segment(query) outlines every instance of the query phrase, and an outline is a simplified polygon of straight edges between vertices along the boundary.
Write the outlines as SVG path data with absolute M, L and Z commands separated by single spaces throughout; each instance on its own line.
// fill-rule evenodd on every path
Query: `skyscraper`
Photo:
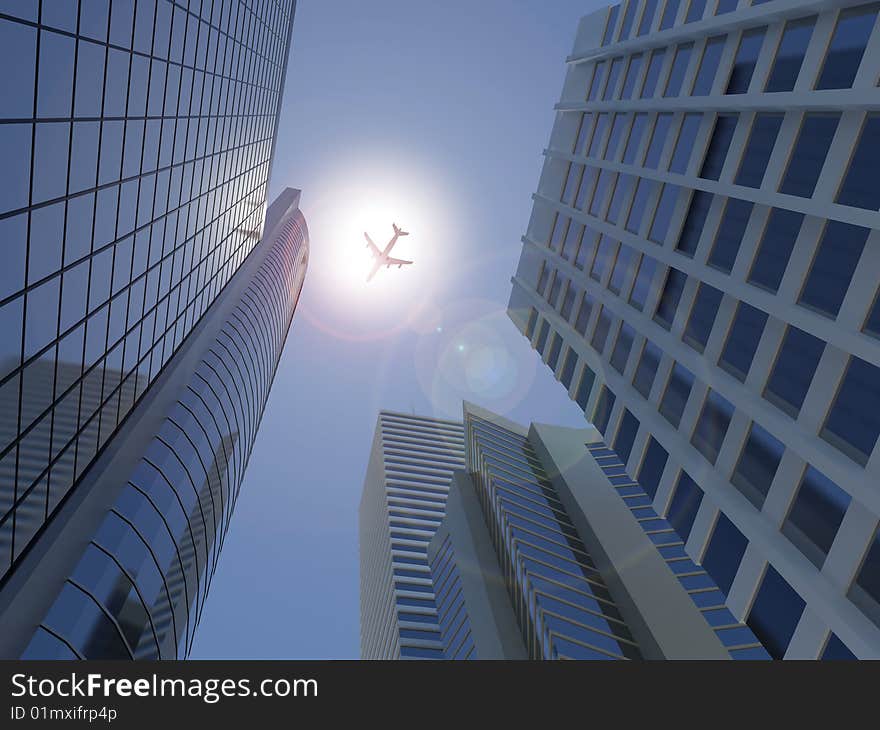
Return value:
M 0 317 L 4 351 L 0 357 L 0 620 L 0 654 L 16 657 L 29 644 L 28 655 L 183 656 L 188 648 L 304 273 L 307 235 L 295 191 L 286 191 L 273 206 L 265 230 L 266 196 L 293 20 L 294 2 L 180 4 L 166 0 L 136 2 L 42 3 L 4 4 L 0 21 L 0 55 L 3 65 L 0 143 L 6 168 L 0 188 L 0 227 L 4 248 Z M 150 491 L 145 463 L 160 471 L 172 491 L 161 497 Z M 139 524 L 145 500 L 152 506 L 152 529 Z M 61 615 L 81 634 L 64 635 Z M 149 559 L 136 564 L 136 551 L 147 550 Z M 188 485 L 194 496 L 188 500 L 178 491 Z M 122 521 L 111 528 L 108 510 Z
M 384 411 L 379 414 L 359 510 L 361 645 L 361 655 L 363 659 L 443 658 L 444 654 L 430 567 L 427 558 L 427 546 L 442 519 L 452 471 L 465 466 L 461 423 Z
M 651 509 L 677 527 L 689 557 L 713 578 L 733 615 L 751 628 L 773 658 L 880 657 L 880 554 L 877 439 L 880 432 L 880 195 L 871 175 L 880 139 L 878 5 L 844 1 L 629 0 L 580 21 L 511 295 L 509 314 L 648 497 Z
M 623 659 L 768 659 L 756 636 L 724 607 L 724 596 L 707 572 L 687 557 L 676 525 L 658 517 L 641 487 L 624 474 L 619 458 L 603 444 L 596 428 L 574 429 L 534 424 L 528 429 L 470 404 L 464 404 L 464 422 L 467 459 L 466 470 L 454 472 L 445 518 L 428 547 L 446 659 L 507 658 L 606 660 Z

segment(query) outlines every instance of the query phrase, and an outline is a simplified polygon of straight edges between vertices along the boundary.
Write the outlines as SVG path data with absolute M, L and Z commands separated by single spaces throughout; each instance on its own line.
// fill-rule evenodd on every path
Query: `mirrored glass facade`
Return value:
M 690 2 L 628 0 L 587 17 L 579 25 L 510 300 L 509 315 L 562 382 L 560 363 L 550 363 L 547 344 L 559 339 L 567 357 L 564 386 L 608 444 L 625 443 L 623 467 L 641 483 L 656 514 L 687 520 L 685 552 L 696 565 L 716 566 L 727 609 L 739 623 L 760 614 L 761 636 L 774 636 L 766 650 L 775 657 L 820 659 L 831 636 L 857 658 L 880 658 L 880 574 L 873 556 L 880 522 L 877 395 L 880 391 L 880 347 L 874 326 L 880 269 L 880 215 L 869 177 L 880 97 L 878 4 L 853 2 Z M 565 313 L 536 286 L 539 275 L 564 278 L 577 299 Z M 766 573 L 797 597 L 767 611 Z M 692 515 L 675 502 L 683 473 L 701 496 Z M 627 69 L 642 58 L 634 79 L 607 92 L 612 61 Z M 559 255 L 555 230 L 591 230 Z M 608 258 L 627 249 L 626 268 L 617 271 Z M 631 344 L 624 350 L 606 345 L 623 337 Z
M 268 184 L 295 7 L 295 0 L 72 0 L 68 2 L 0 2 L 0 148 L 5 168 L 0 188 L 0 237 L 4 246 L 0 290 L 0 594 L 83 480 L 96 478 L 92 467 L 170 364 L 263 236 Z M 103 553 L 92 553 L 90 566 L 97 576 Z M 228 467 L 208 461 L 204 467 L 222 473 Z M 204 534 L 211 543 L 219 521 Z M 195 505 L 181 505 L 188 518 Z M 138 643 L 127 637 L 131 654 Z M 244 438 L 244 431 L 223 438 Z M 8 602 L 0 595 L 0 613 Z
M 308 232 L 297 206 L 298 193 L 288 189 L 267 211 L 267 238 L 252 253 L 263 259 L 184 387 L 177 387 L 177 397 L 154 438 L 148 444 L 23 653 L 23 658 L 57 658 L 170 659 L 187 657 L 239 491 L 251 449 L 303 283 L 308 261 Z

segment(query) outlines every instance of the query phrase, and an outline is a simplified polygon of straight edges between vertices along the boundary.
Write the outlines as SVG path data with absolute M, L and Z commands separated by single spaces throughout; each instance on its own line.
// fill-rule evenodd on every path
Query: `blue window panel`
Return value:
M 706 179 L 719 180 L 738 121 L 738 115 L 719 115 L 716 121 L 699 176 Z
M 623 374 L 631 351 L 635 334 L 635 330 L 628 324 L 625 321 L 621 326 L 610 361 L 610 363 L 614 369 Z
M 611 223 L 617 225 L 620 221 L 620 215 L 623 208 L 624 202 L 628 197 L 632 189 L 634 182 L 633 176 L 621 173 L 618 177 L 617 183 L 606 216 L 606 220 Z
M 640 230 L 645 217 L 649 200 L 656 190 L 659 184 L 655 181 L 642 178 L 638 180 L 637 187 L 626 223 L 626 230 L 637 235 Z
M 680 5 L 681 0 L 667 0 L 661 20 L 659 30 L 664 30 L 673 27 Z
M 715 80 L 721 56 L 726 40 L 725 35 L 711 37 L 707 40 L 700 67 L 691 96 L 706 96 L 710 94 Z
M 585 411 L 588 403 L 592 388 L 595 379 L 595 375 L 591 369 L 585 365 L 579 383 L 575 401 Z
M 613 444 L 613 448 L 620 458 L 620 461 L 625 464 L 628 462 L 632 450 L 633 444 L 639 428 L 639 422 L 628 409 L 624 409 L 624 413 Z
M 867 463 L 880 435 L 880 368 L 861 359 L 852 356 L 834 402 L 821 433 L 823 438 L 854 460 L 863 465 Z
M 604 306 L 599 312 L 599 316 L 596 321 L 596 328 L 593 333 L 593 339 L 589 342 L 600 355 L 605 351 L 605 344 L 608 340 L 608 333 L 611 328 L 611 314 Z
M 600 154 L 609 122 L 609 114 L 605 113 L 600 113 L 597 118 L 595 127 L 588 152 L 589 157 L 599 158 Z
M 612 41 L 616 27 L 620 9 L 620 5 L 612 6 L 609 11 L 607 22 L 603 37 L 602 44 L 604 46 L 608 45 Z
M 649 233 L 649 239 L 653 242 L 662 244 L 664 242 L 670 226 L 675 207 L 677 203 L 681 188 L 670 184 L 665 184 L 659 199 Z
M 835 201 L 844 205 L 873 210 L 880 208 L 880 189 L 874 176 L 880 167 L 880 117 L 870 116 L 865 121 L 857 147 L 851 158 L 848 171 Z
M 766 92 L 785 92 L 793 90 L 800 72 L 806 51 L 812 35 L 816 20 L 816 16 L 787 22 L 765 89 Z
M 66 582 L 44 621 L 46 627 L 66 640 L 86 658 L 119 659 L 131 659 L 131 652 L 124 642 L 117 628 L 97 605 L 92 598 L 69 582 Z
M 789 326 L 781 346 L 766 386 L 764 397 L 794 418 L 798 414 L 812 382 L 814 374 L 825 348 L 825 342 L 793 326 Z
M 569 348 L 564 359 L 563 368 L 560 377 L 560 382 L 568 389 L 570 386 L 572 381 L 577 360 L 577 355 L 573 349 Z
M 851 500 L 848 494 L 814 467 L 808 466 L 789 513 L 782 527 L 782 531 L 820 570 L 830 549 Z
M 880 627 L 880 532 L 876 532 L 874 536 L 855 581 L 848 594 L 849 598 L 876 624 Z
M 665 56 L 665 49 L 657 49 L 652 52 L 647 72 L 640 96 L 642 98 L 650 98 L 655 95 Z
M 594 260 L 590 272 L 590 276 L 597 281 L 601 281 L 614 258 L 619 243 L 608 236 L 603 234 L 599 242 Z
M 667 98 L 678 96 L 681 92 L 683 82 L 688 68 L 694 45 L 691 41 L 687 43 L 679 44 L 676 49 L 672 67 L 663 96 Z
M 751 630 L 744 626 L 735 626 L 716 630 L 716 634 L 726 647 L 748 646 L 755 643 L 755 637 Z
M 714 465 L 723 444 L 734 410 L 734 406 L 715 391 L 710 390 L 692 435 L 691 442 L 709 462 Z
M 650 143 L 644 161 L 644 166 L 655 170 L 658 166 L 669 135 L 669 131 L 672 123 L 672 114 L 668 113 L 662 113 L 657 115 Z
M 587 139 L 592 127 L 592 114 L 588 112 L 581 115 L 579 126 L 572 152 L 575 156 L 586 155 L 585 147 Z
M 585 228 L 586 227 L 582 224 L 573 221 L 569 227 L 561 248 L 559 252 L 560 256 L 567 261 L 572 259 L 582 237 Z
M 639 0 L 629 0 L 622 20 L 621 29 L 618 40 L 621 41 L 629 39 L 631 33 L 636 10 L 639 4 Z
M 731 94 L 743 94 L 748 92 L 756 63 L 762 47 L 765 34 L 764 27 L 747 31 L 743 33 L 733 66 L 726 93 Z
M 637 113 L 634 117 L 631 129 L 627 137 L 622 160 L 624 164 L 637 164 L 637 157 L 647 126 L 649 116 L 645 113 Z
M 713 247 L 708 258 L 708 264 L 727 273 L 732 272 L 753 208 L 753 203 L 735 198 L 728 198 Z
M 735 11 L 740 0 L 718 0 L 718 4 L 716 8 L 715 14 L 716 16 L 724 14 Z
M 632 98 L 635 90 L 635 84 L 641 68 L 643 58 L 643 54 L 634 54 L 629 59 L 622 89 L 621 90 L 620 98 L 624 100 Z
M 561 350 L 562 342 L 562 337 L 558 334 L 554 334 L 547 360 L 547 364 L 551 371 L 555 372 Z
M 783 193 L 806 198 L 812 197 L 824 165 L 832 141 L 837 129 L 840 118 L 840 114 L 806 114 L 779 191 Z
M 705 347 L 708 342 L 724 293 L 706 284 L 700 284 L 683 336 L 683 340 L 692 347 L 700 352 L 704 351 Z
M 608 289 L 614 293 L 619 295 L 627 278 L 631 271 L 636 254 L 634 250 L 628 246 L 622 244 L 619 249 L 618 255 L 608 283 Z
M 696 21 L 702 19 L 706 6 L 706 0 L 691 0 L 685 19 L 685 23 L 695 22 Z
M 878 290 L 878 294 L 875 298 L 873 306 L 867 318 L 863 327 L 863 331 L 876 337 L 880 337 L 880 290 Z
M 593 101 L 598 98 L 600 90 L 605 79 L 605 75 L 606 61 L 602 60 L 595 64 L 588 94 L 588 100 Z
M 641 312 L 644 308 L 650 288 L 657 266 L 656 260 L 649 256 L 643 255 L 639 264 L 639 268 L 630 295 L 629 303 L 635 308 Z
M 0 113 L 0 118 L 31 118 L 33 114 L 36 60 L 36 44 L 37 34 L 34 28 L 5 20 L 0 20 L 0 65 L 4 69 L 0 82 L 0 98 L 4 99 Z
M 677 251 L 691 257 L 695 254 L 701 236 L 705 228 L 706 220 L 715 195 L 697 189 L 693 194 L 676 247 Z
M 702 113 L 689 113 L 684 116 L 669 169 L 673 173 L 684 174 L 687 170 L 688 166 L 696 141 L 697 132 L 702 121 Z
M 566 205 L 570 206 L 573 202 L 584 170 L 584 166 L 580 164 L 570 163 L 568 172 L 561 196 L 561 202 Z
M 655 16 L 659 0 L 646 0 L 644 6 L 643 12 L 637 32 L 637 36 L 641 36 L 645 35 L 649 32 Z
M 617 158 L 617 152 L 624 134 L 624 128 L 629 124 L 629 120 L 626 114 L 620 113 L 615 115 L 606 149 L 602 159 L 613 160 Z
M 735 184 L 755 188 L 760 188 L 782 124 L 783 116 L 776 114 L 757 114 L 754 120 L 749 138 L 738 173 L 735 179 Z
M 750 370 L 767 322 L 767 314 L 745 302 L 741 302 L 736 310 L 731 327 L 719 359 L 718 364 L 738 380 L 745 382 Z
M 609 100 L 614 96 L 620 76 L 623 65 L 623 59 L 619 57 L 612 60 L 606 85 L 603 94 L 603 100 Z
M 575 329 L 580 335 L 585 335 L 595 301 L 589 294 L 584 293 L 581 302 L 575 324 Z
M 751 429 L 731 478 L 731 482 L 758 510 L 762 508 L 773 481 L 785 449 L 785 445 L 756 423 L 752 423 Z
M 671 328 L 682 294 L 688 276 L 675 268 L 670 268 L 653 318 L 667 329 Z
M 866 228 L 836 221 L 829 221 L 812 263 L 809 274 L 800 295 L 798 302 L 832 318 L 836 317 L 844 300 L 854 273 L 862 255 L 870 230 Z
M 825 648 L 821 656 L 821 660 L 856 660 L 857 658 L 845 645 L 836 634 L 831 633 L 826 643 Z
M 592 421 L 594 426 L 604 435 L 613 409 L 616 398 L 615 394 L 606 386 L 604 386 L 598 399 L 594 412 Z
M 633 386 L 644 398 L 648 399 L 656 375 L 660 360 L 662 356 L 662 352 L 652 341 L 646 341 L 641 356 L 640 360 L 633 378 Z
M 783 658 L 805 607 L 805 602 L 771 565 L 768 564 L 766 572 L 751 609 L 746 622 L 774 660 Z
M 667 520 L 681 537 L 686 542 L 689 537 L 703 498 L 703 492 L 696 483 L 685 471 L 681 471 L 678 481 L 674 489 L 666 516 Z
M 815 89 L 836 89 L 849 88 L 853 85 L 878 14 L 878 4 L 872 3 L 841 12 Z
M 538 338 L 536 342 L 535 349 L 543 355 L 550 329 L 549 328 L 549 324 L 545 319 L 541 324 L 539 331 Z
M 780 286 L 804 220 L 803 214 L 782 209 L 774 208 L 771 212 L 748 277 L 749 282 L 767 289 L 775 293 Z
M 736 527 L 725 514 L 719 513 L 714 529 L 701 564 L 726 596 L 729 592 L 740 565 L 748 543 L 747 539 Z
M 38 627 L 25 650 L 19 659 L 26 660 L 74 660 L 78 659 L 75 653 L 63 642 L 42 627 Z
M 638 473 L 637 480 L 644 491 L 653 499 L 656 495 L 668 458 L 668 453 L 654 438 L 650 436 L 640 470 Z M 671 537 L 664 542 L 675 542 Z

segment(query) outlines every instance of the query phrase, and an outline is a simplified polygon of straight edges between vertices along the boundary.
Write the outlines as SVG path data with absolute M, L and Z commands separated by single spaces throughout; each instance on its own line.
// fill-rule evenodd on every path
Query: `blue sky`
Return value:
M 504 313 L 537 181 L 578 18 L 607 3 L 588 0 L 299 0 L 270 193 L 273 198 L 285 185 L 303 189 L 302 207 L 310 229 L 311 259 L 302 297 L 283 354 L 192 653 L 193 658 L 357 658 L 359 650 L 357 509 L 377 412 L 382 408 L 456 418 L 463 397 L 518 420 L 580 425 L 584 418 Z M 412 232 L 394 252 L 417 263 L 402 270 L 382 270 L 368 286 L 364 282 L 363 228 L 380 244 L 389 238 L 392 219 Z

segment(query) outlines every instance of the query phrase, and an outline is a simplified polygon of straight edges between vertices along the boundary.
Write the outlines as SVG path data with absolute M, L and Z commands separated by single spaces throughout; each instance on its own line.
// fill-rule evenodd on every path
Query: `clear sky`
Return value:
M 583 0 L 299 0 L 269 197 L 287 186 L 302 188 L 302 208 L 310 228 L 311 258 L 303 293 L 283 354 L 192 653 L 193 658 L 357 658 L 359 651 L 357 510 L 377 413 L 381 408 L 460 419 L 463 398 L 519 420 L 582 426 L 583 416 L 504 313 L 540 170 L 578 19 L 607 2 Z M 368 286 L 364 229 L 380 246 L 390 237 L 392 220 L 412 232 L 395 248 L 395 255 L 416 260 L 412 267 L 380 271 Z

